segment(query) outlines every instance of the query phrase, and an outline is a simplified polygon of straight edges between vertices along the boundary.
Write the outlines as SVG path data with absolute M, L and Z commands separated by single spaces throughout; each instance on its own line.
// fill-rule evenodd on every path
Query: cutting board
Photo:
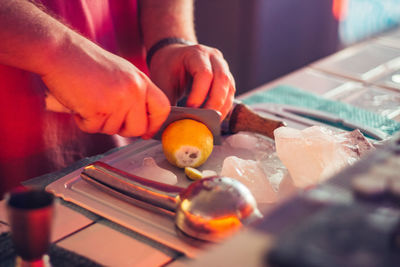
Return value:
M 80 206 L 116 223 L 150 238 L 158 242 L 183 253 L 189 257 L 195 257 L 210 244 L 194 239 L 185 235 L 176 228 L 174 222 L 174 214 L 157 208 L 150 207 L 146 204 L 135 200 L 128 199 L 123 196 L 117 197 L 108 194 L 89 184 L 80 178 L 81 168 L 46 186 L 46 190 L 53 192 L 55 195 Z M 168 163 L 162 151 L 162 146 L 160 142 L 155 140 L 139 140 L 115 152 L 106 156 L 101 160 L 117 168 L 130 172 L 141 165 L 145 157 L 152 157 L 159 167 L 172 171 L 177 175 L 178 181 L 177 186 L 187 187 L 192 182 L 185 175 L 183 169 L 175 167 Z M 215 146 L 211 155 L 205 164 L 201 166 L 198 170 L 212 170 L 220 173 L 224 158 L 234 155 L 242 159 L 261 159 L 273 169 L 273 165 L 276 164 L 276 156 L 268 156 L 275 151 L 273 140 L 265 137 L 253 134 L 258 138 L 257 149 L 249 147 L 244 148 L 230 145 L 231 137 L 224 137 L 222 145 Z

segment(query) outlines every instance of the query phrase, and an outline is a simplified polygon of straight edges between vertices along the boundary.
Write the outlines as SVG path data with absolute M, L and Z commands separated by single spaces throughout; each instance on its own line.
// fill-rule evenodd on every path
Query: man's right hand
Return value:
M 148 138 L 155 134 L 170 112 L 170 104 L 167 98 L 161 90 L 151 82 L 149 78 L 128 61 L 106 51 L 89 41 L 79 39 L 79 45 L 75 44 L 74 38 L 60 49 L 60 53 L 54 57 L 57 62 L 42 78 L 53 96 L 64 106 L 75 113 L 76 122 L 82 130 L 91 133 L 117 134 L 128 137 L 137 136 Z

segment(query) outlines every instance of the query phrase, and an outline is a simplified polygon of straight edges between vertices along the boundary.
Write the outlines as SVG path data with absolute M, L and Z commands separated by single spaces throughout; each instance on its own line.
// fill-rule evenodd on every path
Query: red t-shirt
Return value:
M 104 152 L 116 146 L 114 137 L 100 134 L 86 134 L 78 129 L 71 115 L 46 111 L 44 107 L 44 98 L 45 86 L 38 75 L 19 69 L 0 64 L 0 124 L 2 128 L 0 132 L 0 200 L 4 193 L 24 180 L 53 171 L 60 169 L 79 159 Z M 105 49 L 126 58 L 143 71 L 147 73 L 144 57 L 145 53 L 140 35 L 136 0 L 127 1 L 109 0 L 41 0 L 42 5 L 47 8 L 48 12 Z

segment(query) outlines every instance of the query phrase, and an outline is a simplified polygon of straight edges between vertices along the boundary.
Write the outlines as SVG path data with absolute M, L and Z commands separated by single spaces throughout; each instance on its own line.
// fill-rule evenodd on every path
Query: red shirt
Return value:
M 0 124 L 2 128 L 0 132 L 0 199 L 4 193 L 24 180 L 53 171 L 60 169 L 79 159 L 104 152 L 116 146 L 115 139 L 111 136 L 99 134 L 86 134 L 78 129 L 71 115 L 46 111 L 44 107 L 44 98 L 45 86 L 38 75 L 19 69 L 0 64 Z M 48 12 L 105 49 L 126 58 L 147 74 L 144 58 L 145 53 L 140 36 L 136 0 L 127 1 L 107 0 L 41 0 L 40 2 L 47 8 Z

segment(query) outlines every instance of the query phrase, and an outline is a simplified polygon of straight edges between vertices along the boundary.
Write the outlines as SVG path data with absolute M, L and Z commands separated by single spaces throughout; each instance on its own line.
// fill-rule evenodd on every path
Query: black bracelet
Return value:
M 166 38 L 162 39 L 156 43 L 149 49 L 147 53 L 146 60 L 147 66 L 150 66 L 150 63 L 152 58 L 157 51 L 165 47 L 166 46 L 173 44 L 180 44 L 191 45 L 196 44 L 192 42 L 181 38 L 171 37 Z

